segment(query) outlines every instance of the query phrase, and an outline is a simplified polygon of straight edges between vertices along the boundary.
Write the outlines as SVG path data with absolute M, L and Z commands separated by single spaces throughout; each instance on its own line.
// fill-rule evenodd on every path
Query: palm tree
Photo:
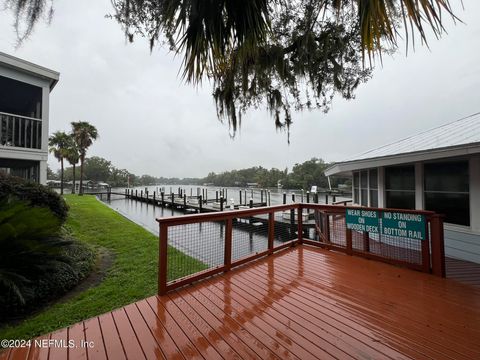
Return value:
M 75 188 L 76 164 L 78 164 L 80 157 L 78 147 L 72 134 L 69 138 L 68 148 L 66 150 L 65 159 L 72 165 L 73 169 L 73 179 L 72 194 L 75 194 Z
M 49 137 L 49 151 L 54 154 L 55 158 L 60 161 L 61 165 L 61 193 L 63 196 L 64 172 L 64 158 L 66 157 L 70 139 L 70 136 L 65 133 L 66 132 L 58 131 Z
M 83 195 L 83 182 L 84 162 L 87 150 L 98 137 L 98 131 L 94 126 L 87 122 L 81 121 L 76 122 L 72 122 L 72 135 L 78 148 L 78 150 L 80 157 L 80 184 L 79 195 Z

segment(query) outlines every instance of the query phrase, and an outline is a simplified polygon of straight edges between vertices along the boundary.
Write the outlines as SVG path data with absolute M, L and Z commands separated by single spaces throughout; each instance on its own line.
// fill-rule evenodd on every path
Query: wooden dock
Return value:
M 147 192 L 130 189 L 126 189 L 124 194 L 118 193 L 114 193 L 117 195 L 125 195 L 126 198 L 162 207 L 173 208 L 188 213 L 201 213 L 222 211 L 231 209 L 227 203 L 227 199 L 223 197 L 218 197 L 211 199 L 206 198 L 202 195 L 194 196 L 189 196 L 181 191 L 177 194 L 173 193 L 167 194 L 163 192 L 157 194 L 154 190 L 153 195 L 146 191 Z M 267 206 L 267 202 L 254 202 L 251 200 L 248 202 L 235 205 L 233 209 L 238 210 L 244 208 L 253 208 Z

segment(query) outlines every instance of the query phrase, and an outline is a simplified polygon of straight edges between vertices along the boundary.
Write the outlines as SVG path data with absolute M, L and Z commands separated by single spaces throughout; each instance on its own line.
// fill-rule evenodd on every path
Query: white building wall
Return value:
M 39 182 L 46 185 L 47 175 L 48 143 L 49 125 L 49 107 L 50 85 L 50 81 L 46 79 L 41 78 L 7 67 L 0 65 L 0 76 L 6 77 L 40 87 L 42 88 L 42 138 L 41 149 L 29 149 L 14 147 L 0 147 L 0 157 L 3 158 L 26 160 L 39 161 L 39 172 Z
M 480 155 L 476 155 L 469 158 L 470 197 L 470 227 L 461 226 L 450 224 L 445 224 L 444 240 L 446 256 L 465 260 L 480 263 Z M 423 162 L 415 162 L 415 206 L 417 210 L 424 210 L 424 179 Z M 380 208 L 385 207 L 385 188 L 384 167 L 378 167 L 378 199 Z

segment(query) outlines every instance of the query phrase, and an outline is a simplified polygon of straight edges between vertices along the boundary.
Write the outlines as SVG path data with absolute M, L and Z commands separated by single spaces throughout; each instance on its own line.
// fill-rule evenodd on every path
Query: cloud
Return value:
M 228 125 L 218 122 L 209 84 L 197 89 L 183 83 L 177 74 L 182 60 L 161 47 L 150 53 L 147 42 L 140 38 L 133 44 L 127 44 L 120 28 L 114 21 L 103 17 L 112 10 L 109 1 L 87 0 L 79 2 L 55 2 L 56 12 L 51 26 L 40 24 L 30 39 L 15 51 L 15 35 L 11 26 L 13 19 L 7 12 L 0 12 L 0 50 L 61 72 L 60 82 L 51 94 L 50 131 L 68 130 L 71 121 L 86 120 L 99 128 L 100 138 L 92 147 L 88 154 L 106 158 L 119 168 L 126 168 L 136 173 L 160 176 L 197 177 L 226 170 L 255 166 L 286 168 L 316 156 L 329 161 L 338 161 L 398 139 L 479 111 L 478 88 L 480 73 L 480 49 L 477 42 L 480 37 L 480 3 L 474 0 L 464 1 L 465 11 L 458 7 L 458 13 L 465 24 L 447 24 L 448 34 L 438 41 L 432 38 L 429 48 L 419 46 L 406 57 L 403 52 L 384 59 L 383 66 L 377 66 L 372 79 L 358 88 L 356 100 L 347 101 L 336 98 L 330 113 L 315 111 L 294 114 L 290 147 L 285 133 L 276 131 L 272 120 L 266 111 L 251 111 L 243 118 L 241 131 L 235 139 L 230 138 Z M 48 161 L 52 168 L 58 168 L 56 160 L 52 158 Z

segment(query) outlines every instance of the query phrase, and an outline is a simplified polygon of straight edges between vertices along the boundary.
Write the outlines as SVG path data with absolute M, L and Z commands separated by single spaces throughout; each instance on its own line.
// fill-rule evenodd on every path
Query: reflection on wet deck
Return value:
M 63 359 L 67 358 L 110 359 L 202 358 L 207 359 L 259 358 L 294 359 L 402 358 L 429 359 L 480 359 L 480 292 L 478 288 L 442 278 L 373 261 L 300 245 L 160 297 L 155 296 L 44 336 L 45 339 L 74 340 L 78 346 L 81 340 L 95 344 L 92 348 L 33 347 L 0 353 L 0 359 Z

